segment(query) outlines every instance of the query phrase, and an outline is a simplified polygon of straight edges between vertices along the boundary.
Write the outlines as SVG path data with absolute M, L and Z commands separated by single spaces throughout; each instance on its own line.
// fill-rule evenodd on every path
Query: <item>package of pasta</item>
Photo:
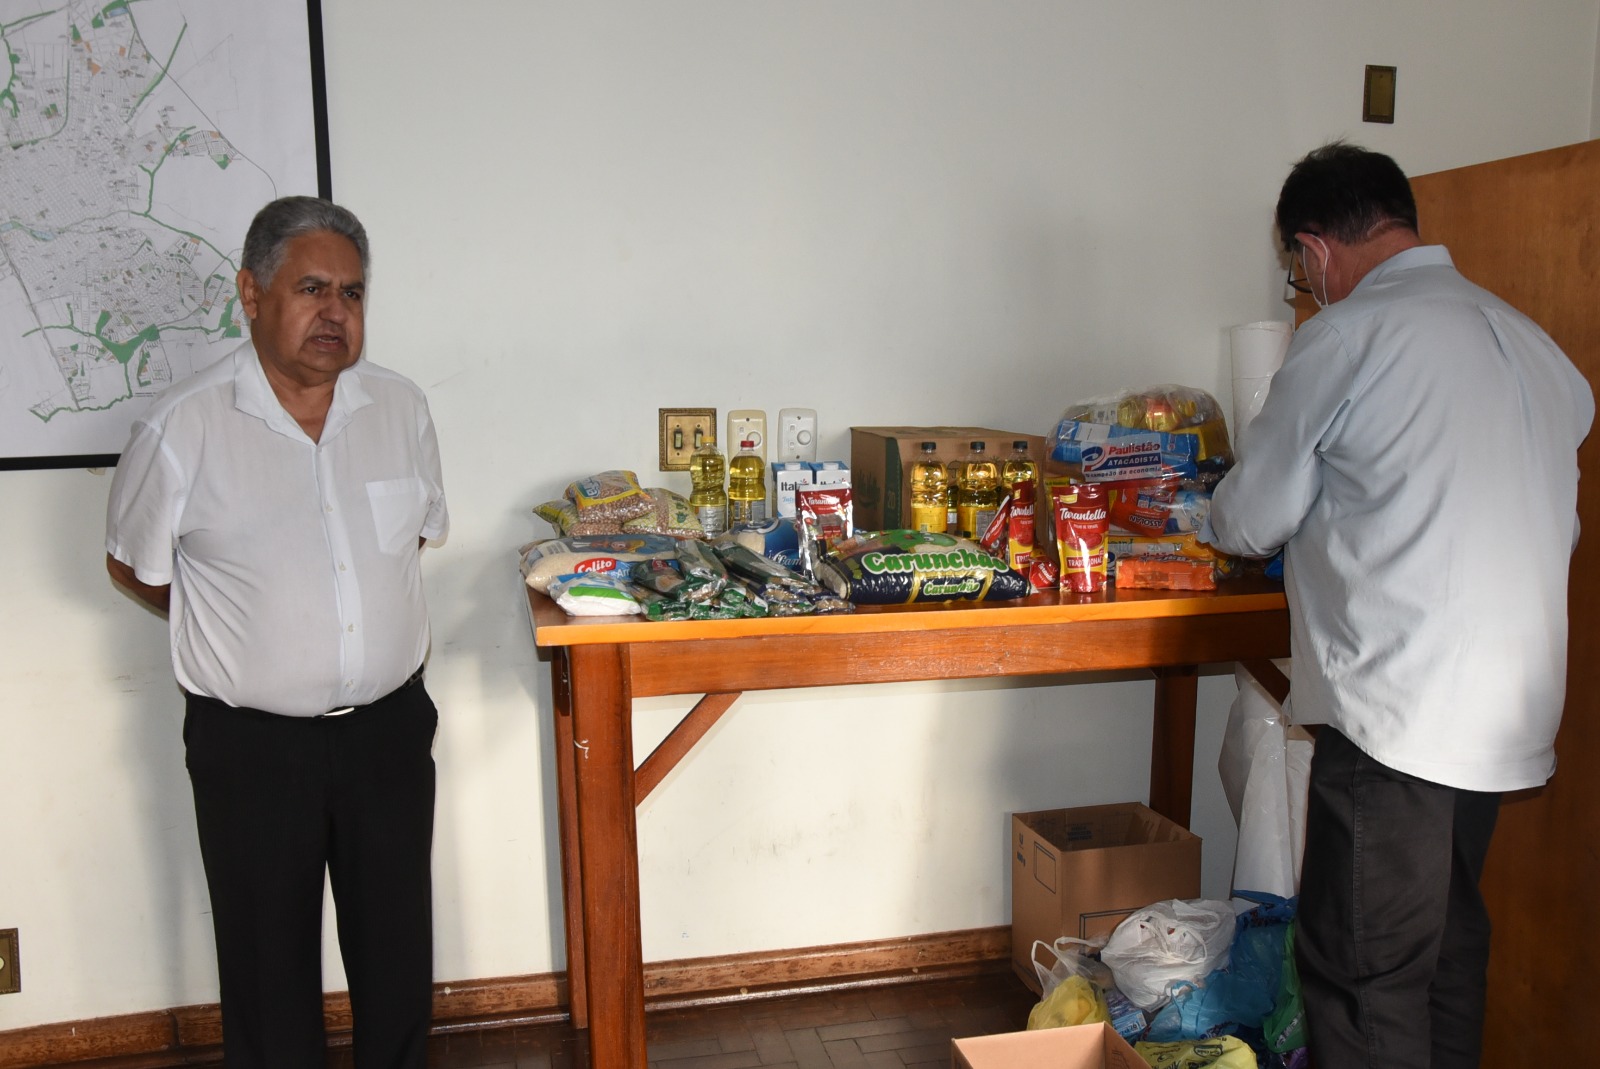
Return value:
M 565 497 L 575 505 L 581 520 L 592 522 L 613 522 L 619 524 L 652 511 L 656 507 L 653 499 L 643 489 L 632 471 L 618 469 L 604 471 L 573 482 L 566 488 Z
M 674 557 L 680 540 L 658 535 L 618 535 L 573 536 L 529 543 L 519 549 L 520 567 L 527 586 L 545 594 L 552 580 L 562 575 L 592 572 L 602 573 L 622 570 L 632 563 L 654 557 Z
M 563 498 L 545 502 L 533 508 L 534 514 L 548 522 L 555 528 L 558 536 L 613 534 L 622 534 L 622 526 L 615 521 L 603 520 L 581 520 L 576 505 Z
M 644 491 L 652 500 L 652 510 L 622 523 L 621 528 L 624 532 L 651 533 L 667 535 L 677 538 L 704 538 L 704 529 L 695 510 L 684 497 L 664 488 L 648 488 Z
M 850 612 L 853 606 L 818 583 L 751 549 L 738 538 L 725 535 L 711 546 L 732 575 L 750 587 L 765 603 L 770 614 L 782 616 Z
M 864 532 L 832 547 L 823 565 L 821 578 L 842 597 L 856 604 L 902 604 L 918 602 L 1009 600 L 1030 594 L 1028 579 L 984 551 L 977 543 L 947 534 L 900 530 L 878 532 Z

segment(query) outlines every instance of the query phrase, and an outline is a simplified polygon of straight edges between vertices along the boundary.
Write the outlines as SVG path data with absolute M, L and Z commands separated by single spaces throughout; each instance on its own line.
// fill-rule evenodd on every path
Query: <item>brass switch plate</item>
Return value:
M 20 969 L 18 959 L 18 929 L 12 928 L 0 931 L 0 994 L 20 992 Z
M 706 439 L 716 440 L 716 410 L 712 408 L 661 408 L 659 412 L 659 468 L 663 471 L 687 471 L 690 467 L 690 458 L 697 447 Z
M 1366 65 L 1363 104 L 1363 122 L 1392 124 L 1395 120 L 1395 104 L 1397 68 L 1393 66 L 1382 66 Z

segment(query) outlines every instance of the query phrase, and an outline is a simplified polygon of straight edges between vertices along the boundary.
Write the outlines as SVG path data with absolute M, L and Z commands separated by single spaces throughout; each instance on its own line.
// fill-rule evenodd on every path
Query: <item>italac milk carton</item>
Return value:
M 805 461 L 776 461 L 771 464 L 774 493 L 774 516 L 792 518 L 796 516 L 796 503 L 795 492 L 797 487 L 808 487 L 814 485 L 813 472 Z
M 844 461 L 823 461 L 808 463 L 813 475 L 813 484 L 819 487 L 851 486 L 851 476 L 849 466 Z

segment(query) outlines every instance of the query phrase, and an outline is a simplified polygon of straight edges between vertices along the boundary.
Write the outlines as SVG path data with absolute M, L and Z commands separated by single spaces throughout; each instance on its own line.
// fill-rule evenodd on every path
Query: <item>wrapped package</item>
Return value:
M 901 530 L 862 532 L 833 546 L 820 566 L 821 577 L 839 596 L 857 604 L 905 604 L 915 602 L 1006 600 L 1022 597 L 1031 592 L 1027 578 L 986 552 L 975 542 L 946 534 Z
M 544 502 L 534 508 L 535 515 L 545 520 L 555 528 L 557 536 L 618 534 L 622 533 L 622 526 L 614 520 L 581 520 L 575 504 L 563 498 Z
M 632 471 L 614 469 L 601 472 L 575 481 L 566 488 L 565 497 L 575 505 L 580 520 L 587 522 L 613 522 L 618 524 L 650 512 L 655 508 L 655 503 L 639 484 L 637 477 Z
M 1120 540 L 1132 535 L 1145 539 L 1186 538 L 1191 544 L 1208 519 L 1213 489 L 1234 462 L 1225 421 L 1216 399 L 1201 389 L 1177 385 L 1164 385 L 1081 402 L 1067 407 L 1054 433 L 1049 461 L 1050 483 L 1099 484 L 1106 492 L 1114 575 Z M 1233 562 L 1203 547 L 1214 566 L 1214 577 L 1230 573 Z M 1144 578 L 1161 571 L 1147 571 Z
M 678 540 L 658 535 L 594 535 L 537 541 L 524 545 L 519 551 L 521 571 L 528 586 L 542 593 L 547 593 L 551 581 L 560 576 L 588 572 L 609 572 L 621 570 L 634 562 L 660 556 L 671 557 L 677 553 Z
M 652 506 L 650 511 L 622 522 L 622 531 L 630 533 L 650 533 L 667 535 L 678 538 L 703 538 L 705 533 L 696 510 L 683 496 L 663 488 L 648 488 L 644 491 L 651 500 Z

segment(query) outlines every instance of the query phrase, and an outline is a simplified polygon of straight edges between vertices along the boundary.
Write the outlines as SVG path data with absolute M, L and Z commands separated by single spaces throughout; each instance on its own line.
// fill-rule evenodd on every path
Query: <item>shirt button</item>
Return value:
M 345 683 L 346 690 L 353 689 L 354 681 L 350 680 Z
M 339 570 L 343 572 L 347 570 L 344 562 L 340 562 L 338 566 Z
M 327 513 L 331 513 L 335 510 L 332 504 L 328 504 L 324 506 Z
M 353 633 L 356 629 L 355 624 L 351 624 L 347 626 L 347 632 Z

